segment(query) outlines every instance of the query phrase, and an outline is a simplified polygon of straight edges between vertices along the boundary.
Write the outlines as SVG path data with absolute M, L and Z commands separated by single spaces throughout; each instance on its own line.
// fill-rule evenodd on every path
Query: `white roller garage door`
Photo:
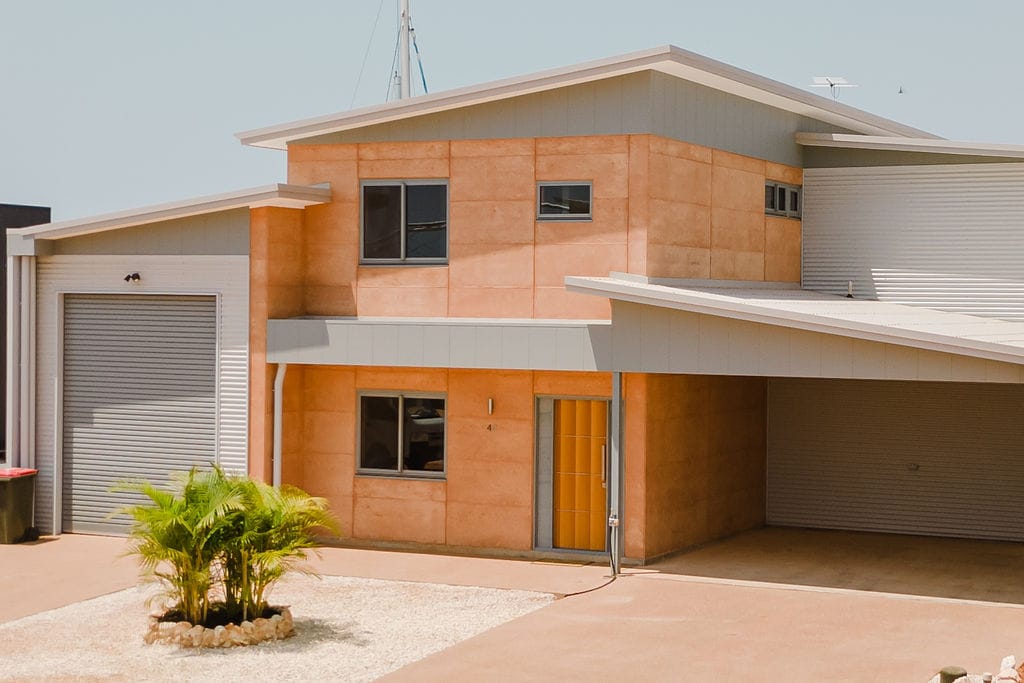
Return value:
M 769 384 L 767 512 L 768 524 L 1024 541 L 1024 387 L 1018 385 L 794 379 L 772 379 Z
M 167 482 L 170 472 L 187 470 L 194 464 L 208 464 L 216 459 L 217 363 L 216 298 L 200 296 L 94 295 L 66 295 L 64 300 L 63 445 L 62 507 L 64 531 L 122 533 L 127 530 L 128 518 L 108 516 L 119 507 L 140 500 L 129 494 L 109 491 L 118 481 L 144 479 L 161 485 Z

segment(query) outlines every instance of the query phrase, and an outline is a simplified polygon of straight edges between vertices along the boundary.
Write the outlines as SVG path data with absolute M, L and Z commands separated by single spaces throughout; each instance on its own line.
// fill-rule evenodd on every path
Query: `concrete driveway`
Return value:
M 569 597 L 397 671 L 387 680 L 587 680 L 612 677 L 626 680 L 927 681 L 940 667 L 956 663 L 972 671 L 992 670 L 1004 654 L 1024 655 L 1024 615 L 1018 584 L 1020 546 L 874 535 L 765 529 L 736 537 L 626 574 L 604 588 Z M 65 536 L 49 543 L 0 547 L 0 621 L 133 584 L 135 574 L 129 560 L 117 558 L 124 541 L 99 537 Z M 596 587 L 607 581 L 605 567 L 331 548 L 314 564 L 321 573 L 379 578 L 528 589 L 565 594 Z M 887 592 L 899 587 L 928 595 Z

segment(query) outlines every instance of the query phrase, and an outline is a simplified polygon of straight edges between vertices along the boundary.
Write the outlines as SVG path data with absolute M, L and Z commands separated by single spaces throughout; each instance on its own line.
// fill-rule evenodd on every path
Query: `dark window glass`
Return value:
M 409 397 L 404 399 L 404 408 L 405 422 L 403 431 L 405 444 L 404 469 L 412 471 L 444 472 L 445 412 L 443 399 Z
M 785 187 L 777 187 L 777 199 L 776 210 L 784 213 L 787 209 L 787 191 Z
M 406 190 L 406 258 L 442 258 L 446 257 L 447 235 L 447 187 L 443 185 L 407 185 Z
M 766 210 L 775 210 L 776 206 L 775 199 L 775 186 L 771 185 L 765 185 L 765 206 Z
M 366 470 L 383 470 L 397 473 L 406 472 L 443 474 L 445 470 L 445 399 L 439 398 L 392 396 L 363 396 L 360 400 L 360 425 L 359 468 Z
M 539 185 L 539 199 L 538 216 L 543 217 L 573 217 L 586 218 L 591 216 L 591 186 L 584 184 L 569 184 L 565 185 Z
M 374 185 L 363 187 L 363 256 L 368 259 L 401 259 L 401 206 L 402 186 L 398 185 L 380 186 Z
M 799 191 L 792 188 L 789 192 L 789 205 L 788 209 L 790 213 L 799 214 L 800 211 Z
M 362 396 L 361 400 L 360 459 L 360 467 L 371 469 L 398 470 L 398 420 L 400 399 L 395 397 Z

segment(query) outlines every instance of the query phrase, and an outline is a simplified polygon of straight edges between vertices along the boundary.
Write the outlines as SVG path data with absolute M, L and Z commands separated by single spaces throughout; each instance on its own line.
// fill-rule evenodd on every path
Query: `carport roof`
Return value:
M 766 324 L 1024 365 L 1024 324 L 947 312 L 907 305 L 848 298 L 786 286 L 781 283 L 733 283 L 709 281 L 661 280 L 626 274 L 613 274 L 609 277 L 568 276 L 565 280 L 566 290 L 607 297 L 611 299 Z

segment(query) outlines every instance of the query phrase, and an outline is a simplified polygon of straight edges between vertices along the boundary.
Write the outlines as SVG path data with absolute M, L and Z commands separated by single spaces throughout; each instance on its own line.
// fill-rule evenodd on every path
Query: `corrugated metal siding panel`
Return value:
M 217 305 L 215 297 L 179 297 L 144 295 L 67 295 L 64 300 L 63 435 L 63 527 L 64 531 L 128 532 L 129 518 L 110 515 L 121 507 L 143 501 L 142 497 L 124 492 L 111 493 L 111 487 L 122 480 L 144 480 L 163 485 L 171 473 L 216 460 L 216 427 Z
M 769 384 L 767 516 L 768 524 L 1023 541 L 1024 533 L 1024 413 L 1024 387 L 1003 385 L 774 379 Z
M 56 256 L 39 258 L 37 277 L 38 306 L 37 331 L 36 465 L 40 471 L 37 478 L 36 525 L 45 532 L 53 531 L 56 490 L 54 484 L 56 445 L 54 439 L 56 427 L 55 382 L 59 370 L 60 346 L 59 294 L 68 293 L 135 293 L 201 295 L 215 294 L 219 297 L 218 406 L 217 434 L 219 463 L 228 470 L 241 473 L 247 472 L 248 400 L 248 256 L 141 256 Z M 142 281 L 131 286 L 123 282 L 123 274 L 140 271 Z
M 848 281 L 854 281 L 855 296 L 1007 320 L 1024 320 L 1024 163 L 928 167 L 807 169 L 804 176 L 803 241 L 803 287 L 819 291 L 845 295 Z

